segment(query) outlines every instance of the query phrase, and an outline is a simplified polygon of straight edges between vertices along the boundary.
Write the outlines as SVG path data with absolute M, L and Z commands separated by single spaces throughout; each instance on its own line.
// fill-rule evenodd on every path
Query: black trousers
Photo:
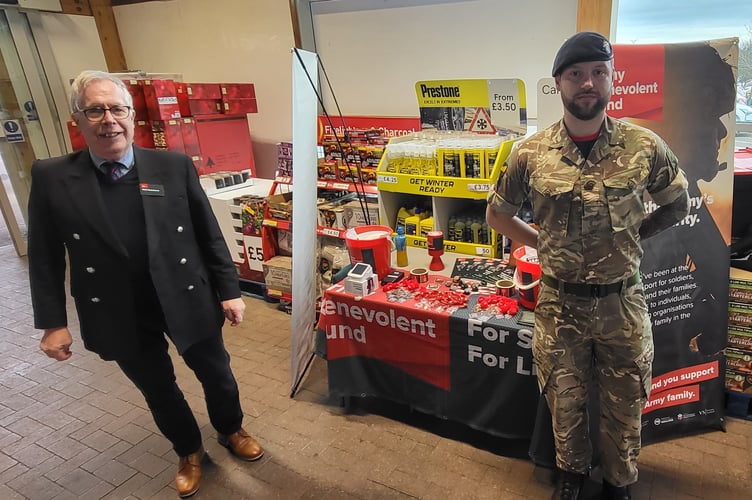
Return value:
M 151 336 L 139 358 L 116 360 L 124 373 L 143 394 L 157 426 L 164 436 L 171 442 L 176 453 L 180 456 L 185 456 L 197 451 L 202 443 L 201 433 L 195 418 L 176 381 L 173 363 L 168 353 L 168 343 L 163 333 Z M 224 345 L 220 334 L 190 347 L 182 356 L 188 367 L 192 369 L 203 388 L 209 417 L 214 428 L 221 434 L 231 434 L 238 431 L 242 424 L 243 413 L 240 404 L 238 386 L 230 367 L 230 357 Z

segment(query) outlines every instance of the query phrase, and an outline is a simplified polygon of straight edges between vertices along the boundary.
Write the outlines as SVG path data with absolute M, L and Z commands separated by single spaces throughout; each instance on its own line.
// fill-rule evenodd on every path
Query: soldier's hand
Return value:
M 60 361 L 69 359 L 72 355 L 70 348 L 72 343 L 72 337 L 68 327 L 59 327 L 61 328 L 46 329 L 40 342 L 40 348 L 47 356 Z
M 238 298 L 222 301 L 221 305 L 226 318 L 231 321 L 231 326 L 236 326 L 243 320 L 245 308 L 245 303 L 241 297 Z

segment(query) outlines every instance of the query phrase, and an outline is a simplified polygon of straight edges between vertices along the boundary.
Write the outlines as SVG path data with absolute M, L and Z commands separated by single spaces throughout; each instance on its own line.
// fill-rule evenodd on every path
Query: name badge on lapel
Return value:
M 139 183 L 140 191 L 142 196 L 165 196 L 164 186 L 159 184 Z

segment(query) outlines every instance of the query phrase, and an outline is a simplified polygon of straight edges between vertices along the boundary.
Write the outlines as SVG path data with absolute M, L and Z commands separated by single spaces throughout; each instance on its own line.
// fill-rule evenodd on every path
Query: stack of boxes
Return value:
M 731 273 L 729 293 L 729 310 L 728 347 L 726 351 L 727 368 L 726 385 L 728 389 L 734 391 L 752 393 L 752 273 L 747 272 L 732 268 Z
M 728 347 L 726 351 L 726 360 L 727 366 L 725 384 L 728 391 L 727 408 L 729 415 L 748 419 L 752 419 L 752 408 L 750 404 L 752 400 L 752 273 L 733 268 L 731 268 L 729 299 Z
M 166 79 L 124 79 L 125 85 L 132 97 L 135 114 L 134 143 L 143 148 L 165 149 L 183 153 L 191 157 L 200 174 L 217 173 L 224 171 L 254 170 L 253 159 L 246 114 L 258 112 L 254 83 L 187 83 Z M 68 129 L 73 151 L 86 148 L 83 137 L 74 123 L 69 120 Z
M 292 156 L 292 143 L 288 142 L 281 142 L 277 144 L 278 158 L 278 164 L 276 174 L 277 176 L 286 177 L 292 177 L 293 173 Z
M 389 138 L 381 135 L 380 131 L 375 129 L 365 130 L 355 129 L 348 131 L 347 137 L 328 134 L 323 137 L 322 145 L 324 152 L 324 157 L 319 159 L 318 172 L 318 177 L 323 180 L 334 180 L 355 183 L 363 182 L 365 184 L 376 185 L 376 170 Z

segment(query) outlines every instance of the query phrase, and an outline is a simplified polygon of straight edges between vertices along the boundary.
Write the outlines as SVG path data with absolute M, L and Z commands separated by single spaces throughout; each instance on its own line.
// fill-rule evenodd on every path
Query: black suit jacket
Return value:
M 105 359 L 117 359 L 139 355 L 138 320 L 134 304 L 134 291 L 128 271 L 127 251 L 116 235 L 103 202 L 95 170 L 88 151 L 84 150 L 64 156 L 35 162 L 32 168 L 32 182 L 29 204 L 28 249 L 31 290 L 35 327 L 41 329 L 67 326 L 65 290 L 66 249 L 70 265 L 70 292 L 74 299 L 80 322 L 81 335 L 86 348 L 95 352 Z M 142 189 L 150 272 L 171 338 L 181 353 L 200 340 L 220 334 L 224 319 L 219 301 L 240 297 L 237 273 L 215 217 L 199 181 L 194 165 L 187 156 L 167 151 L 148 150 L 134 147 L 134 159 Z M 161 186 L 162 196 L 146 196 L 142 185 Z

